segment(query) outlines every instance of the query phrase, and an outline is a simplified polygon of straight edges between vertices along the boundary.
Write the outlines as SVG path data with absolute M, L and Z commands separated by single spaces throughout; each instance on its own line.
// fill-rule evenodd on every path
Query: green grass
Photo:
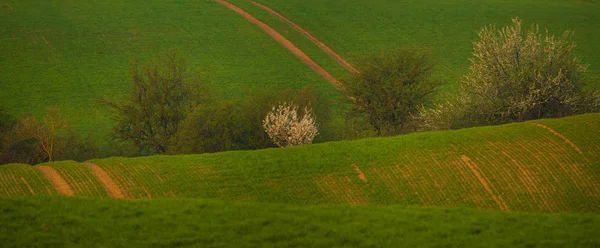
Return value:
M 335 95 L 335 89 L 327 82 L 257 27 L 223 6 L 210 0 L 196 1 L 106 1 L 93 3 L 66 1 L 14 1 L 0 0 L 0 50 L 4 51 L 0 59 L 0 103 L 11 113 L 18 116 L 28 111 L 41 117 L 48 106 L 57 106 L 69 120 L 69 125 L 82 135 L 92 133 L 95 138 L 104 137 L 112 124 L 108 109 L 97 105 L 95 98 L 100 97 L 123 99 L 130 90 L 131 83 L 129 71 L 131 59 L 146 61 L 173 48 L 189 55 L 188 66 L 190 70 L 205 70 L 213 80 L 214 84 L 225 97 L 244 97 L 255 91 L 298 89 L 308 86 L 320 89 L 328 94 Z
M 44 176 L 41 171 L 37 170 L 36 168 L 29 165 L 21 164 L 9 164 L 0 166 L 0 197 L 32 195 L 54 195 L 58 194 L 51 184 Z
M 389 138 L 368 139 L 350 142 L 335 142 L 302 147 L 245 152 L 230 152 L 202 155 L 172 156 L 156 156 L 140 158 L 115 158 L 91 160 L 116 178 L 124 191 L 131 191 L 131 198 L 147 198 L 141 187 L 153 195 L 171 191 L 177 197 L 192 197 L 303 204 L 409 204 L 434 206 L 490 208 L 514 211 L 537 211 L 552 212 L 575 211 L 599 211 L 600 201 L 599 193 L 600 179 L 598 144 L 600 115 L 594 114 L 555 120 L 547 120 L 513 124 L 502 126 L 418 134 Z M 577 147 L 575 148 L 561 138 L 535 123 L 553 127 Z M 369 182 L 362 181 L 353 165 L 359 167 Z M 488 191 L 483 184 L 489 184 Z
M 89 169 L 82 164 L 74 161 L 59 161 L 52 163 L 52 168 L 54 168 L 57 172 L 70 186 L 73 190 L 75 195 L 81 196 L 98 197 L 109 197 L 109 196 L 106 190 L 97 178 L 91 173 Z
M 126 201 L 103 199 L 51 197 L 31 197 L 27 198 L 0 198 L 0 237 L 4 247 L 47 247 L 51 246 L 86 247 L 175 247 L 188 246 L 211 247 L 445 247 L 594 247 L 600 245 L 600 239 L 597 234 L 600 223 L 600 216 L 596 214 L 553 214 L 509 213 L 468 209 L 425 208 L 397 206 L 376 206 L 358 207 L 336 206 L 299 206 L 276 204 L 262 204 L 207 200 L 144 200 Z
M 600 29 L 600 22 L 596 21 L 600 8 L 600 4 L 596 1 L 557 0 L 549 1 L 528 0 L 524 1 L 503 1 L 497 0 L 475 1 L 470 0 L 452 1 L 430 0 L 423 1 L 361 0 L 327 1 L 309 0 L 256 0 L 261 3 L 272 8 L 307 30 L 334 50 L 351 62 L 369 53 L 400 47 L 418 47 L 432 50 L 439 59 L 438 75 L 450 84 L 441 90 L 452 92 L 456 89 L 457 82 L 468 69 L 472 50 L 472 42 L 476 40 L 478 30 L 485 25 L 494 24 L 501 26 L 510 24 L 513 17 L 521 17 L 526 28 L 533 22 L 560 36 L 564 30 L 574 30 L 579 55 L 583 58 L 583 62 L 591 65 L 589 69 L 592 85 L 600 88 L 600 55 L 596 48 L 600 40 L 600 34 L 595 31 Z M 293 38 L 293 42 L 303 43 L 303 41 Z M 319 56 L 314 53 L 308 54 L 312 56 Z M 274 23 L 265 19 L 268 24 Z
M 98 105 L 95 99 L 100 96 L 123 100 L 130 90 L 129 66 L 132 59 L 148 60 L 165 51 L 176 49 L 188 54 L 190 70 L 205 69 L 224 96 L 234 98 L 244 97 L 254 91 L 293 89 L 311 86 L 324 92 L 332 99 L 334 112 L 344 104 L 337 101 L 338 95 L 334 88 L 256 26 L 212 0 L 192 1 L 104 1 L 100 3 L 84 3 L 68 1 L 18 1 L 0 0 L 0 50 L 4 51 L 0 59 L 0 105 L 16 116 L 29 112 L 41 117 L 48 106 L 57 106 L 69 120 L 69 126 L 82 135 L 92 134 L 98 140 L 104 139 L 113 123 L 109 115 L 109 109 Z M 456 90 L 456 81 L 468 68 L 471 46 L 478 29 L 490 23 L 506 25 L 514 15 L 523 18 L 526 25 L 535 22 L 555 33 L 568 29 L 575 30 L 578 52 L 591 67 L 592 84 L 597 86 L 600 79 L 600 56 L 594 48 L 600 42 L 599 25 L 594 18 L 600 11 L 598 2 L 583 1 L 515 1 L 508 3 L 500 0 L 444 2 L 437 0 L 414 2 L 382 0 L 302 1 L 261 0 L 260 2 L 278 11 L 306 29 L 352 62 L 368 53 L 396 47 L 412 46 L 432 49 L 440 59 L 438 75 L 450 83 L 441 90 L 442 97 Z M 304 51 L 320 65 L 337 77 L 344 77 L 347 72 L 307 39 L 286 24 L 245 0 L 231 0 L 236 4 L 277 30 Z
M 498 126 L 415 134 L 395 137 L 326 143 L 299 147 L 196 155 L 158 156 L 131 158 L 116 157 L 91 160 L 107 173 L 127 199 L 180 198 L 205 198 L 242 201 L 299 204 L 392 205 L 397 204 L 448 207 L 464 207 L 532 212 L 600 212 L 600 162 L 600 114 L 588 114 L 569 118 L 541 120 Z M 53 162 L 44 165 L 56 168 L 68 182 L 69 174 L 85 172 L 85 167 L 71 162 Z M 93 180 L 73 180 L 82 188 L 98 188 L 98 182 Z M 5 173 L 9 175 L 12 167 L 7 168 Z M 91 195 L 76 192 L 75 195 Z

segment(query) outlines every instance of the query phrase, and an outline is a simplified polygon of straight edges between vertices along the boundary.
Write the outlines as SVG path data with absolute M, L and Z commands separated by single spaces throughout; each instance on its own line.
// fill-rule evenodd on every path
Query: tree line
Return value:
M 98 101 L 111 109 L 116 124 L 112 131 L 112 152 L 102 154 L 90 137 L 81 137 L 68 130 L 68 125 L 55 108 L 50 108 L 42 122 L 28 114 L 17 121 L 0 108 L 0 163 L 19 162 L 32 164 L 59 159 L 84 160 L 100 156 L 203 153 L 231 150 L 243 150 L 302 145 L 317 142 L 403 134 L 422 131 L 452 129 L 498 124 L 542 118 L 553 118 L 583 113 L 600 111 L 600 93 L 587 86 L 586 66 L 574 53 L 575 46 L 570 30 L 558 37 L 541 30 L 534 24 L 524 35 L 521 20 L 514 18 L 512 24 L 499 29 L 490 24 L 479 31 L 479 40 L 473 43 L 474 49 L 469 72 L 460 80 L 458 93 L 441 101 L 434 102 L 438 87 L 445 83 L 432 76 L 435 69 L 434 59 L 429 52 L 415 49 L 399 49 L 366 56 L 357 63 L 358 70 L 342 80 L 345 86 L 341 92 L 351 107 L 341 110 L 343 117 L 333 117 L 329 100 L 323 93 L 311 88 L 305 88 L 299 91 L 287 90 L 278 93 L 258 92 L 245 99 L 229 99 L 220 96 L 203 72 L 188 73 L 184 57 L 175 52 L 164 54 L 143 65 L 134 62 L 130 71 L 132 78 L 132 92 L 126 100 L 121 102 L 104 98 Z

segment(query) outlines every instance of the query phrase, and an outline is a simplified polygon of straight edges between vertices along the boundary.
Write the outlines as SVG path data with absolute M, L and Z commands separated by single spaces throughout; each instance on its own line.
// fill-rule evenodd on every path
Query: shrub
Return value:
M 73 160 L 81 162 L 94 158 L 98 158 L 102 156 L 101 155 L 98 146 L 94 142 L 90 134 L 84 138 L 70 130 L 67 131 L 67 132 L 57 137 L 56 142 L 56 147 L 55 160 Z
M 185 60 L 176 53 L 172 52 L 161 56 L 155 61 L 149 62 L 141 72 L 136 61 L 131 70 L 133 90 L 126 104 L 120 104 L 114 101 L 100 100 L 116 112 L 115 116 L 117 124 L 113 131 L 115 136 L 119 141 L 131 142 L 139 148 L 141 153 L 162 153 L 166 151 L 169 141 L 177 131 L 180 123 L 194 106 L 207 100 L 211 94 L 204 85 L 207 82 L 200 77 L 189 77 L 186 73 Z
M 296 146 L 308 144 L 311 144 L 317 134 L 318 134 L 316 125 L 310 108 L 305 108 L 301 117 L 298 113 L 298 107 L 290 103 L 284 103 L 276 107 L 273 107 L 264 119 L 263 124 L 265 131 L 277 146 L 281 147 Z
M 179 130 L 172 140 L 169 150 L 169 154 L 215 152 L 220 151 L 243 149 L 245 144 L 244 140 L 248 135 L 246 127 L 247 122 L 242 114 L 243 110 L 238 101 L 230 101 L 224 100 L 213 102 L 210 104 L 202 104 L 195 107 L 181 124 Z
M 399 49 L 369 56 L 360 61 L 358 67 L 358 72 L 354 73 L 349 79 L 344 81 L 347 87 L 344 93 L 359 109 L 367 114 L 369 121 L 379 135 L 393 135 L 413 131 L 410 123 L 413 119 L 412 116 L 417 114 L 420 106 L 429 104 L 430 97 L 440 83 L 430 79 L 433 68 L 433 63 L 428 53 L 409 49 Z
M 584 76 L 587 68 L 574 53 L 575 45 L 571 40 L 572 32 L 568 31 L 558 38 L 546 31 L 543 37 L 537 25 L 533 25 L 524 37 L 520 19 L 514 18 L 512 26 L 506 26 L 499 30 L 492 25 L 482 28 L 479 33 L 479 40 L 474 43 L 474 51 L 470 69 L 461 82 L 460 92 L 456 97 L 430 110 L 422 110 L 425 128 L 432 129 L 460 128 L 481 125 L 499 124 L 514 121 L 522 121 L 541 118 L 558 117 L 599 110 L 600 98 L 598 93 L 586 89 Z
M 52 161 L 54 152 L 55 142 L 58 131 L 62 129 L 66 126 L 66 121 L 59 116 L 58 109 L 49 107 L 46 116 L 41 123 L 33 116 L 27 115 L 18 122 L 15 127 L 15 134 L 23 140 L 35 139 L 35 146 L 39 146 L 39 150 L 43 151 L 43 157 L 42 161 Z

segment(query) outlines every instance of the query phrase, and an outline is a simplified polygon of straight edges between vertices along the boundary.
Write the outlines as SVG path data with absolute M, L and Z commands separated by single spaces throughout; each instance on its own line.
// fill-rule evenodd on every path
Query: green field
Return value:
M 467 71 L 470 64 L 469 60 L 472 50 L 472 42 L 476 40 L 479 29 L 488 24 L 503 26 L 511 23 L 511 18 L 520 17 L 525 27 L 535 23 L 555 34 L 560 35 L 566 30 L 575 30 L 575 40 L 578 48 L 577 52 L 582 58 L 584 63 L 590 64 L 589 72 L 592 86 L 600 87 L 600 55 L 596 48 L 600 41 L 600 23 L 596 20 L 600 12 L 600 2 L 596 1 L 559 0 L 545 1 L 532 0 L 516 1 L 487 0 L 483 1 L 462 0 L 458 1 L 424 0 L 426 1 L 358 0 L 330 1 L 306 0 L 255 0 L 260 3 L 268 6 L 307 30 L 338 53 L 352 62 L 369 53 L 378 52 L 399 47 L 414 47 L 432 50 L 439 60 L 438 76 L 446 79 L 449 84 L 444 90 L 452 92 L 461 76 Z M 258 16 L 261 11 L 257 8 L 247 7 L 250 12 Z M 233 0 L 235 4 L 250 5 L 244 0 Z M 300 44 L 305 43 L 300 39 L 292 39 Z M 267 23 L 276 23 L 264 18 Z M 319 57 L 314 52 L 308 55 Z
M 497 126 L 414 134 L 403 136 L 327 143 L 290 148 L 227 152 L 211 154 L 97 159 L 82 164 L 70 161 L 60 161 L 33 166 L 18 164 L 0 165 L 0 239 L 3 247 L 45 247 L 49 246 L 90 247 L 194 246 L 211 247 L 399 247 L 594 247 L 600 245 L 600 162 L 600 114 L 589 114 L 559 119 L 547 119 Z
M 545 119 L 504 125 L 315 144 L 298 147 L 188 155 L 159 155 L 133 158 L 113 157 L 82 162 L 58 161 L 36 165 L 10 164 L 0 166 L 0 247 L 257 247 L 600 247 L 600 112 L 557 119 Z M 99 97 L 122 101 L 131 90 L 130 68 L 132 59 L 144 63 L 166 52 L 176 50 L 188 57 L 188 72 L 202 70 L 223 98 L 240 99 L 258 93 L 313 87 L 329 97 L 334 121 L 345 121 L 342 110 L 348 107 L 333 86 L 258 27 L 214 0 L 119 1 L 111 0 L 98 2 L 72 1 L 0 0 L 0 107 L 17 117 L 29 112 L 41 118 L 49 106 L 58 107 L 76 134 L 90 135 L 102 150 L 119 149 L 108 144 L 109 131 L 113 124 L 109 108 L 98 104 Z M 600 55 L 596 48 L 600 41 L 600 2 L 595 0 L 453 1 L 430 0 L 418 1 L 373 0 L 319 1 L 315 0 L 255 0 L 279 12 L 314 35 L 353 64 L 366 54 L 402 47 L 430 49 L 440 61 L 435 75 L 449 83 L 440 89 L 437 100 L 455 92 L 461 76 L 468 70 L 472 47 L 479 29 L 488 24 L 507 25 L 513 17 L 520 17 L 526 26 L 534 22 L 554 33 L 574 29 L 577 52 L 588 65 L 591 86 L 600 89 Z M 278 18 L 247 0 L 228 0 L 282 34 L 334 77 L 342 80 L 349 73 L 309 39 Z
M 106 1 L 93 3 L 66 1 L 20 1 L 16 2 L 1 0 L 0 5 L 0 49 L 3 54 L 0 58 L 0 106 L 4 106 L 10 113 L 18 116 L 28 111 L 41 117 L 48 106 L 57 106 L 69 119 L 69 123 L 79 134 L 93 133 L 95 137 L 102 137 L 112 124 L 107 108 L 99 107 L 95 98 L 102 97 L 120 100 L 131 90 L 130 61 L 135 58 L 144 62 L 172 49 L 178 50 L 189 56 L 188 67 L 189 71 L 203 70 L 212 78 L 214 86 L 226 97 L 244 97 L 256 91 L 283 90 L 287 88 L 300 89 L 308 85 L 334 95 L 333 87 L 257 27 L 214 1 Z
M 460 130 L 413 134 L 403 136 L 328 143 L 292 148 L 229 152 L 211 154 L 176 156 L 157 156 L 130 158 L 115 157 L 88 161 L 98 166 L 104 174 L 92 176 L 88 166 L 71 162 L 53 162 L 40 165 L 54 168 L 62 176 L 76 196 L 111 196 L 128 199 L 195 198 L 294 204 L 393 205 L 416 205 L 438 207 L 463 207 L 532 212 L 600 212 L 600 114 L 588 114 L 563 119 L 541 120 L 490 127 L 483 127 Z M 41 166 L 10 165 L 0 168 L 2 178 L 24 178 L 15 182 L 22 184 L 39 178 L 39 174 L 22 174 L 24 170 Z M 29 191 L 13 191 L 13 181 L 4 180 L 0 188 L 0 196 L 15 196 L 30 195 Z M 47 184 L 29 183 L 35 192 L 44 192 Z M 101 178 L 109 178 L 109 184 L 102 182 Z M 61 194 L 58 189 L 52 194 Z
M 90 3 L 67 1 L 0 1 L 0 50 L 4 53 L 0 58 L 0 105 L 16 116 L 29 112 L 41 117 L 48 106 L 56 106 L 68 117 L 70 126 L 79 134 L 86 135 L 90 133 L 98 139 L 105 137 L 112 124 L 108 108 L 99 106 L 96 101 L 99 96 L 122 100 L 130 90 L 129 68 L 131 59 L 146 61 L 174 48 L 189 56 L 189 71 L 205 70 L 223 96 L 234 98 L 244 97 L 256 91 L 298 89 L 308 85 L 323 91 L 332 98 L 339 96 L 332 86 L 257 27 L 223 6 L 210 0 L 196 1 L 108 1 Z M 510 23 L 511 17 L 520 16 L 526 24 L 537 23 L 555 33 L 568 29 L 574 30 L 579 53 L 585 62 L 590 64 L 591 84 L 598 86 L 600 71 L 600 56 L 595 49 L 600 40 L 600 24 L 594 20 L 600 11 L 600 3 L 589 1 L 516 1 L 508 2 L 495 0 L 446 2 L 437 0 L 414 2 L 384 0 L 302 1 L 262 0 L 258 1 L 278 11 L 313 34 L 351 62 L 368 53 L 399 47 L 419 47 L 433 50 L 440 60 L 437 74 L 450 83 L 442 88 L 441 95 L 453 92 L 459 78 L 468 68 L 472 42 L 476 39 L 476 33 L 482 26 L 492 23 L 503 25 Z M 232 2 L 279 31 L 324 68 L 339 79 L 348 74 L 344 69 L 301 34 L 265 11 L 245 0 L 233 0 Z M 332 101 L 334 110 L 338 108 L 340 103 Z
M 509 213 L 468 209 L 425 208 L 397 206 L 376 206 L 358 207 L 336 206 L 298 206 L 278 204 L 262 204 L 207 200 L 147 200 L 125 201 L 101 199 L 32 197 L 28 198 L 0 198 L 0 238 L 4 247 L 163 247 L 199 246 L 204 247 L 438 247 L 595 247 L 600 245 L 600 239 L 597 233 L 600 222 L 600 216 L 591 214 L 555 214 Z

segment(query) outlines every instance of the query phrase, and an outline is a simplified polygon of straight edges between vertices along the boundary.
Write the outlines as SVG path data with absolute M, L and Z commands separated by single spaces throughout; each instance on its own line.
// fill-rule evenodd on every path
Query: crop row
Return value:
M 53 195 L 58 193 L 56 191 L 42 173 L 29 165 L 19 164 L 11 164 L 0 166 L 0 196 L 11 196 L 34 195 Z

